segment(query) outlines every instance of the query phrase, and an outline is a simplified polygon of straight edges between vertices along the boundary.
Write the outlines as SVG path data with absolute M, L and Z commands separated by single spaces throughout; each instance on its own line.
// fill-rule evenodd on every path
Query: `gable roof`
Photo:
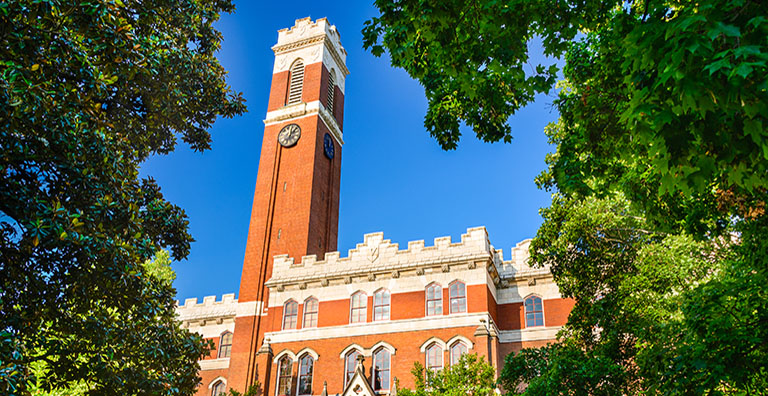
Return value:
M 364 372 L 364 368 L 362 363 L 362 359 L 359 359 L 356 366 L 354 374 L 343 391 L 339 396 L 376 396 L 376 394 L 370 385 L 369 381 Z

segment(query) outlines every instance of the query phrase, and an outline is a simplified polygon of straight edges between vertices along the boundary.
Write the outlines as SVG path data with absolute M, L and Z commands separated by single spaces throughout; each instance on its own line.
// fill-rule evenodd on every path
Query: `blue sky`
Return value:
M 278 29 L 293 26 L 295 19 L 309 16 L 314 20 L 324 16 L 339 29 L 343 45 L 348 53 L 347 66 L 351 72 L 346 82 L 339 233 L 338 246 L 343 258 L 367 233 L 383 231 L 386 238 L 406 249 L 408 241 L 423 239 L 428 247 L 435 237 L 450 235 L 455 242 L 469 227 L 486 226 L 494 247 L 503 249 L 507 258 L 510 247 L 524 239 L 533 237 L 542 220 L 537 211 L 550 203 L 550 192 L 537 190 L 533 180 L 545 167 L 544 155 L 553 150 L 542 133 L 546 124 L 556 119 L 552 96 L 542 96 L 511 119 L 514 138 L 511 143 L 488 144 L 477 140 L 470 129 L 462 128 L 463 136 L 458 150 L 443 152 L 422 126 L 427 104 L 422 87 L 402 70 L 392 68 L 387 58 L 376 58 L 362 49 L 361 30 L 365 21 L 377 13 L 369 2 L 240 2 L 234 15 L 224 15 L 217 26 L 225 37 L 219 59 L 229 72 L 228 83 L 245 95 L 249 112 L 240 118 L 219 120 L 212 129 L 213 149 L 203 153 L 192 152 L 181 141 L 173 154 L 150 158 L 142 167 L 142 174 L 152 176 L 159 182 L 167 199 L 185 209 L 190 221 L 191 232 L 195 239 L 188 259 L 175 264 L 177 299 L 238 292 L 251 206 L 255 185 L 274 56 L 270 48 L 276 43 Z

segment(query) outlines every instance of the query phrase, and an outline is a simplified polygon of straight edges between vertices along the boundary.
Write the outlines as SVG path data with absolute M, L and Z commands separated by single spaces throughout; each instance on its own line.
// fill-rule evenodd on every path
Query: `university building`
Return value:
M 485 358 L 499 371 L 506 355 L 521 348 L 552 343 L 574 303 L 561 297 L 548 269 L 531 269 L 526 263 L 529 240 L 518 243 L 506 256 L 492 245 L 484 227 L 469 228 L 457 242 L 448 237 L 436 238 L 433 242 L 413 241 L 403 248 L 385 239 L 383 233 L 365 234 L 362 242 L 343 256 L 337 250 L 345 81 L 347 75 L 346 56 L 337 29 L 324 18 L 313 21 L 308 18 L 297 20 L 292 28 L 278 31 L 273 76 L 238 299 L 235 294 L 187 300 L 176 309 L 184 326 L 215 342 L 215 349 L 200 361 L 202 382 L 197 395 L 214 396 L 231 388 L 243 391 L 257 380 L 266 396 L 300 396 L 337 394 L 361 396 L 396 395 L 395 378 L 403 388 L 415 385 L 410 371 L 417 360 L 433 371 L 454 364 L 463 353 L 475 353 Z

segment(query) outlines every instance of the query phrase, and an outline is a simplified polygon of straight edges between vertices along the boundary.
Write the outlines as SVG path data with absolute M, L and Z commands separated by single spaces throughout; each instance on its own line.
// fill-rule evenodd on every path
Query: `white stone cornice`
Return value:
M 557 334 L 562 327 L 560 326 L 554 326 L 550 327 L 534 327 L 517 330 L 503 330 L 499 332 L 499 342 L 505 343 L 514 342 L 538 341 L 549 340 L 555 341 Z
M 305 102 L 285 106 L 279 109 L 268 112 L 264 121 L 265 125 L 271 125 L 291 120 L 294 120 L 314 115 L 318 115 L 331 132 L 331 134 L 340 145 L 344 144 L 342 131 L 334 118 L 321 102 L 319 101 Z
M 215 359 L 211 359 L 199 360 L 198 362 L 200 366 L 201 371 L 210 370 L 225 369 L 229 367 L 230 358 L 219 358 Z M 211 384 L 215 383 L 217 381 L 212 381 Z

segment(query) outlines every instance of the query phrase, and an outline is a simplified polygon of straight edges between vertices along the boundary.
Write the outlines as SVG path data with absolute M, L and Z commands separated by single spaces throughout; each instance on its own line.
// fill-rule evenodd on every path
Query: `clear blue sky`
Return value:
M 554 96 L 542 96 L 510 120 L 514 137 L 510 144 L 478 142 L 470 128 L 462 128 L 463 137 L 457 151 L 443 152 L 422 126 L 427 104 L 422 87 L 402 70 L 392 68 L 387 58 L 376 58 L 362 49 L 361 31 L 364 21 L 377 14 L 370 2 L 323 2 L 313 1 L 263 2 L 239 1 L 234 15 L 224 15 L 217 26 L 225 37 L 219 59 L 229 72 L 228 83 L 245 95 L 249 112 L 240 118 L 219 120 L 212 129 L 213 149 L 203 153 L 192 152 L 181 141 L 172 155 L 153 157 L 142 166 L 142 174 L 157 178 L 167 199 L 185 209 L 190 221 L 191 232 L 196 241 L 187 260 L 175 264 L 177 299 L 238 292 L 250 212 L 255 185 L 274 56 L 270 47 L 276 43 L 278 29 L 293 26 L 295 19 L 310 16 L 314 20 L 324 16 L 339 29 L 343 45 L 348 53 L 347 66 L 351 72 L 346 82 L 344 137 L 338 246 L 343 258 L 366 233 L 384 231 L 384 237 L 407 249 L 407 241 L 423 239 L 429 247 L 435 237 L 450 235 L 455 242 L 468 227 L 487 226 L 492 244 L 509 258 L 509 249 L 521 240 L 533 237 L 542 220 L 537 211 L 550 203 L 550 193 L 536 189 L 533 178 L 545 168 L 544 155 L 553 150 L 543 133 L 544 126 L 558 117 L 551 106 Z

